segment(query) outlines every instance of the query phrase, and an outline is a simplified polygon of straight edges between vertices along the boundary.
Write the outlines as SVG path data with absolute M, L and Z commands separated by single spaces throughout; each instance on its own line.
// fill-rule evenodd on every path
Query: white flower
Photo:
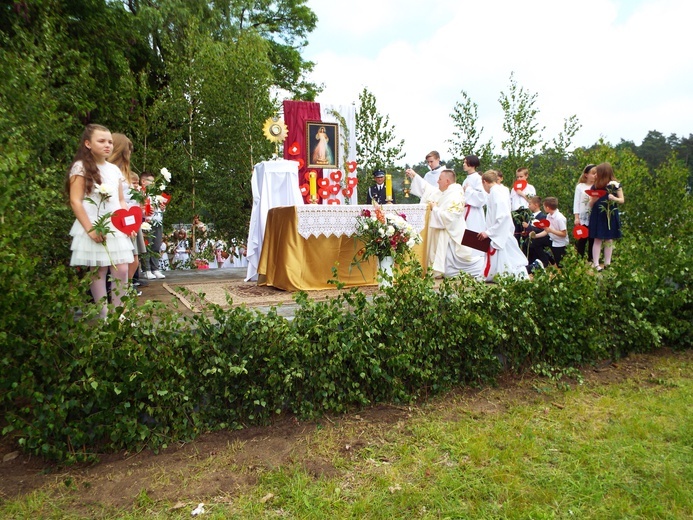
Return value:
M 166 198 L 161 195 L 157 195 L 155 198 L 157 204 L 161 205 L 166 203 Z
M 381 237 L 385 235 L 385 232 L 383 228 L 379 228 L 378 231 L 378 233 Z
M 162 176 L 166 181 L 166 182 L 170 182 L 171 180 L 171 175 L 167 168 L 161 168 L 160 172 Z
M 112 194 L 109 185 L 103 184 L 96 184 L 96 182 L 93 186 L 94 191 L 99 194 L 102 198 L 109 198 Z
M 395 233 L 395 228 L 391 225 L 389 225 L 386 230 L 386 235 L 389 237 L 393 236 Z
M 417 243 L 414 237 L 411 237 L 406 243 L 407 247 L 410 248 L 411 248 Z
M 151 231 L 152 227 L 150 223 L 146 222 L 143 222 L 141 225 L 141 229 L 142 231 L 147 232 Z
M 367 231 L 369 228 L 369 227 L 367 223 L 363 223 L 362 228 L 363 231 Z
M 165 183 L 161 183 L 159 187 L 160 192 L 165 190 L 167 185 Z

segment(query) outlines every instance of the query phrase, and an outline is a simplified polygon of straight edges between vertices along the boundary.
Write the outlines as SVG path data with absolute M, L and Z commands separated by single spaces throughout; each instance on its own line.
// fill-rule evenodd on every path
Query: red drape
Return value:
M 306 167 L 308 163 L 306 135 L 305 132 L 305 121 L 321 121 L 321 117 L 320 104 L 315 102 L 295 101 L 283 100 L 284 121 L 288 128 L 288 134 L 287 138 L 284 142 L 284 158 L 288 160 L 297 160 L 300 156 L 304 162 L 304 166 L 299 169 L 299 185 L 309 182 L 305 178 L 305 173 L 308 171 Z M 298 155 L 291 155 L 290 150 L 294 143 L 298 145 L 300 152 Z M 323 177 L 323 169 L 315 169 L 318 179 Z M 304 197 L 307 203 L 308 197 Z M 318 203 L 322 203 L 321 199 Z

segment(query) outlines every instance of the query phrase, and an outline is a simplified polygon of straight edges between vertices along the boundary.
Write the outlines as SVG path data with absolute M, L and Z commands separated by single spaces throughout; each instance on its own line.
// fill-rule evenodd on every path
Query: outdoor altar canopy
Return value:
M 356 219 L 364 209 L 372 209 L 372 206 L 358 205 L 300 205 L 274 208 L 268 212 L 262 249 L 258 267 L 258 283 L 289 291 L 326 289 L 333 287 L 329 282 L 333 277 L 332 268 L 336 268 L 339 281 L 348 286 L 375 285 L 376 262 L 374 258 L 360 264 L 360 268 L 351 264 L 363 244 L 353 238 L 356 227 Z M 425 260 L 427 207 L 422 205 L 383 205 L 383 211 L 404 214 L 407 220 L 422 237 L 422 243 L 414 247 L 413 252 L 422 264 Z

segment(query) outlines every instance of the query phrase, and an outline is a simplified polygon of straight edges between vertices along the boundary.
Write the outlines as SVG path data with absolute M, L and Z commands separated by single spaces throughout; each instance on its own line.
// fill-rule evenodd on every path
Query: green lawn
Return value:
M 271 471 L 260 472 L 257 484 L 221 501 L 208 500 L 203 518 L 329 518 L 380 519 L 403 518 L 553 518 L 608 519 L 693 518 L 693 358 L 690 353 L 649 358 L 647 367 L 609 384 L 592 381 L 588 372 L 584 384 L 564 388 L 546 379 L 522 381 L 515 386 L 484 390 L 479 394 L 455 393 L 412 410 L 411 416 L 377 428 L 360 427 L 359 421 L 346 421 L 339 426 L 328 423 L 314 431 L 301 448 L 304 457 L 328 461 L 335 471 L 331 477 L 316 477 L 299 461 Z M 64 511 L 72 506 L 74 497 L 39 491 L 18 501 L 6 502 L 0 506 L 1 518 L 74 518 Z M 145 495 L 129 512 L 99 509 L 98 518 L 190 518 L 191 506 L 171 511 L 172 504 L 152 502 Z M 361 439 L 358 447 L 346 447 L 344 439 Z

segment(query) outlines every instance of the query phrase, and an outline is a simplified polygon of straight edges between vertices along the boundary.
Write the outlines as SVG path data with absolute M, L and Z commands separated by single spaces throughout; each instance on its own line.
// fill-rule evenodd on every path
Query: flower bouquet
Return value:
M 363 243 L 363 247 L 355 255 L 352 265 L 356 265 L 361 271 L 360 262 L 374 256 L 381 262 L 390 256 L 395 262 L 402 259 L 411 253 L 412 248 L 422 241 L 420 234 L 406 220 L 406 215 L 394 213 L 385 213 L 375 202 L 373 210 L 364 209 L 356 219 L 356 231 L 354 239 Z

